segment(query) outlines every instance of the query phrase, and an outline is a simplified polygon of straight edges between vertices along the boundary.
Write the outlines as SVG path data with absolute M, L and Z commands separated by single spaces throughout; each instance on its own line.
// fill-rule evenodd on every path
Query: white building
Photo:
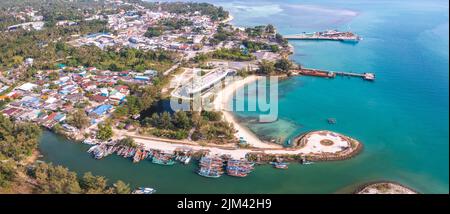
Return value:
M 36 86 L 37 88 L 37 85 L 32 83 L 28 83 L 30 82 L 26 83 L 17 88 L 18 89 L 24 91 L 30 91 L 34 89 Z

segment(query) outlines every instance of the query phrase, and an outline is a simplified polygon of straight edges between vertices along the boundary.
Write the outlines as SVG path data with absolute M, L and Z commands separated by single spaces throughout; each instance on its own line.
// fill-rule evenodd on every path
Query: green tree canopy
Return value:
M 38 181 L 40 191 L 44 193 L 68 194 L 83 193 L 78 182 L 76 173 L 70 172 L 67 168 L 60 166 L 54 166 L 51 164 L 40 163 L 35 170 L 35 176 L 37 183 Z
M 163 33 L 163 31 L 161 27 L 157 26 L 158 27 L 149 27 L 145 33 L 144 36 L 150 38 L 154 37 L 158 37 L 162 35 Z
M 106 141 L 110 139 L 113 135 L 113 131 L 111 125 L 109 124 L 101 123 L 97 125 L 99 126 L 98 127 L 97 138 L 101 140 Z
M 268 75 L 274 72 L 275 68 L 274 65 L 274 63 L 267 60 L 261 60 L 258 64 L 258 73 L 264 74 Z
M 275 64 L 274 65 L 276 69 L 283 72 L 287 72 L 291 69 L 293 65 L 291 61 L 285 58 L 280 58 L 282 59 L 277 60 Z
M 17 161 L 22 160 L 27 157 L 31 155 L 33 151 L 37 148 L 39 138 L 41 134 L 41 130 L 38 125 L 32 123 L 16 122 L 13 123 L 10 119 L 0 115 L 0 154 L 7 158 L 11 158 Z
M 17 167 L 14 161 L 9 160 L 5 160 L 2 158 L 0 158 L 0 161 L 2 161 L 0 165 L 0 187 L 6 187 L 10 186 L 11 182 L 16 178 L 17 174 Z
M 86 172 L 80 181 L 80 187 L 82 188 L 84 193 L 91 194 L 98 194 L 105 193 L 107 188 L 107 181 L 104 177 L 100 176 L 95 176 L 90 172 Z
M 83 109 L 76 109 L 76 110 L 69 114 L 68 118 L 67 119 L 67 123 L 78 128 L 78 129 L 82 129 L 88 127 L 90 123 L 90 120 L 86 113 Z
M 271 34 L 275 33 L 275 28 L 272 24 L 268 24 L 265 29 L 267 33 Z
M 160 127 L 164 129 L 170 129 L 172 126 L 171 120 L 171 116 L 170 113 L 166 112 L 163 112 L 161 116 L 160 123 Z
M 133 138 L 126 136 L 128 137 L 122 138 L 122 139 L 118 141 L 118 145 L 120 145 L 130 147 L 135 147 L 133 148 L 137 147 L 137 145 L 134 140 Z
M 190 120 L 187 115 L 186 112 L 182 111 L 178 111 L 174 114 L 173 121 L 174 125 L 179 128 L 182 129 L 187 129 L 191 127 L 191 124 Z
M 117 182 L 113 184 L 113 193 L 118 194 L 130 194 L 131 192 L 129 185 L 130 184 L 127 184 L 120 180 L 117 181 Z

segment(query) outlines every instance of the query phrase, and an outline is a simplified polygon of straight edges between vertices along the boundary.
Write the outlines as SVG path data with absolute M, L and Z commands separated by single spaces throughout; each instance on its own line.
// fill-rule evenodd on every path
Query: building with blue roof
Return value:
M 21 102 L 23 106 L 34 108 L 38 108 L 40 104 L 40 98 L 36 97 L 27 96 L 27 97 L 22 98 Z
M 67 95 L 71 92 L 70 91 L 66 90 L 61 90 L 60 89 L 59 94 L 63 95 Z
M 135 80 L 144 81 L 150 81 L 150 77 L 146 76 L 135 76 L 134 78 Z
M 102 105 L 101 105 L 97 107 L 92 111 L 91 110 L 90 115 L 97 117 L 99 117 L 105 114 L 110 110 L 111 110 L 113 106 L 108 104 L 104 104 Z
M 58 122 L 64 121 L 66 119 L 66 115 L 62 113 L 58 113 L 55 117 L 54 120 Z

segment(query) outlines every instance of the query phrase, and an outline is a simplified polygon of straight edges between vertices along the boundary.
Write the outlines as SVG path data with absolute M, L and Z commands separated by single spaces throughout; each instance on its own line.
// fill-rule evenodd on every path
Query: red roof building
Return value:
M 102 103 L 105 102 L 108 98 L 104 96 L 98 95 L 99 94 L 92 96 L 91 95 L 90 100 L 98 103 Z

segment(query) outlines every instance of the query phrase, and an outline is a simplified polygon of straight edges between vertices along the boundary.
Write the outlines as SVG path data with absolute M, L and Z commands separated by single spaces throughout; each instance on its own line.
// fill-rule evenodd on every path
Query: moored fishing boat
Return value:
M 151 159 L 149 158 L 153 157 L 153 150 L 149 150 L 145 159 Z
M 95 139 L 87 138 L 82 141 L 83 144 L 92 145 L 97 145 L 98 143 Z
M 122 153 L 125 148 L 125 147 L 120 146 L 120 147 L 116 152 L 117 155 L 120 156 L 121 156 Z
M 304 162 L 302 162 L 302 165 L 309 165 L 314 164 L 314 162 L 308 161 Z
M 162 160 L 155 157 L 152 158 L 152 163 L 158 164 L 161 165 L 174 165 L 175 163 L 175 161 L 171 160 Z
M 107 147 L 106 152 L 107 155 L 113 154 L 115 150 L 116 149 L 114 145 L 109 145 L 111 146 Z
M 284 162 L 271 162 L 271 163 L 275 168 L 280 169 L 288 169 L 288 163 Z
M 138 188 L 131 193 L 134 194 L 152 194 L 156 192 L 156 190 L 152 188 L 144 187 L 140 187 Z
M 191 159 L 191 157 L 189 156 L 182 162 L 185 164 L 189 164 L 189 163 Z
M 125 158 L 129 158 L 133 157 L 136 151 L 135 152 L 135 148 L 130 147 L 126 152 L 124 155 Z
M 309 161 L 305 158 L 302 158 L 300 162 L 302 165 L 309 165 L 314 163 L 315 162 Z
M 137 149 L 133 158 L 133 162 L 136 163 L 140 161 L 141 159 L 141 155 L 142 153 L 140 149 Z
M 227 173 L 228 175 L 236 177 L 246 177 L 254 168 L 254 163 L 252 163 L 246 160 L 239 160 L 231 159 L 227 161 L 227 168 L 226 166 Z
M 213 178 L 217 178 L 221 177 L 222 173 L 221 173 L 218 171 L 204 169 L 200 169 L 198 173 L 200 175 L 204 177 Z
M 95 160 L 96 159 L 100 159 L 106 156 L 105 153 L 105 149 L 101 146 L 97 147 L 93 152 Z
M 238 170 L 227 170 L 227 174 L 234 177 L 245 177 L 249 174 L 240 171 Z
M 104 152 L 102 151 L 97 152 L 94 156 L 95 158 L 96 159 L 100 159 L 104 157 Z
M 200 167 L 199 171 L 198 172 L 199 175 L 210 178 L 216 178 L 220 177 L 223 173 L 223 161 L 221 158 L 215 157 L 205 157 L 205 156 L 201 158 L 199 163 Z
M 175 161 L 173 159 L 173 155 L 169 154 L 161 153 L 156 153 L 152 158 L 152 163 L 158 164 L 161 165 L 174 165 L 175 163 Z
M 140 160 L 143 160 L 147 158 L 148 152 L 146 150 L 142 150 L 142 155 L 140 156 Z
M 93 145 L 95 146 L 90 147 L 87 152 L 90 153 L 91 153 L 100 146 L 96 145 Z
M 130 153 L 131 149 L 132 148 L 126 147 L 122 153 L 121 155 L 126 158 L 129 153 Z

